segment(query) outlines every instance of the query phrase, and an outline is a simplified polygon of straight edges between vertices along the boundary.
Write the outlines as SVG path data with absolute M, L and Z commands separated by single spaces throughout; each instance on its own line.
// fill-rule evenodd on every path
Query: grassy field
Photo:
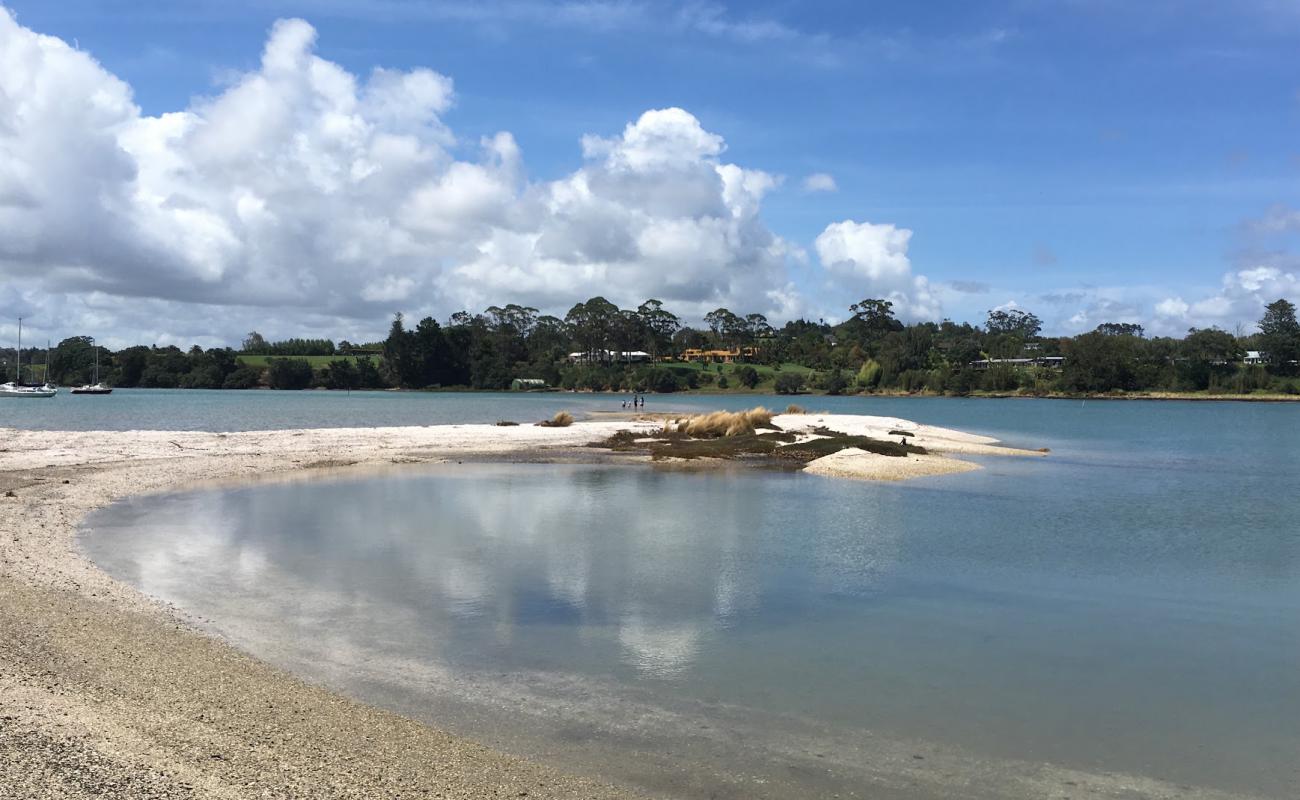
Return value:
M 281 357 L 308 361 L 313 369 L 320 369 L 327 366 L 331 361 L 342 360 L 355 362 L 360 357 L 341 355 L 333 356 L 289 356 Z M 237 355 L 237 361 L 242 364 L 254 367 L 266 367 L 271 358 L 282 358 L 277 356 L 253 355 L 242 355 Z M 373 360 L 377 367 L 381 359 L 376 356 Z

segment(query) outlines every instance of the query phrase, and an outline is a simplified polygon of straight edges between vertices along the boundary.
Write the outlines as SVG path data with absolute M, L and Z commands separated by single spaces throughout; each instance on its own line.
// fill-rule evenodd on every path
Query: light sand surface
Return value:
M 482 746 L 327 692 L 280 672 L 187 625 L 182 616 L 103 574 L 77 551 L 74 533 L 87 513 L 123 497 L 327 467 L 442 462 L 483 455 L 543 460 L 571 457 L 573 449 L 630 428 L 650 433 L 659 422 L 583 422 L 568 428 L 461 426 L 230 433 L 114 432 L 37 432 L 0 429 L 0 798 L 170 798 L 623 797 L 631 793 L 488 750 Z M 854 468 L 854 453 L 841 455 L 842 473 L 893 478 L 951 471 L 964 462 L 941 455 L 1007 453 L 991 439 L 891 419 L 785 414 L 776 420 L 783 428 L 807 431 L 822 424 L 839 431 L 882 435 L 905 425 L 936 456 L 894 460 L 895 475 L 884 467 Z M 944 796 L 954 777 L 918 773 L 879 796 Z M 1096 797 L 1173 797 L 1158 783 L 1133 792 L 1116 783 L 1089 779 Z M 1006 796 L 973 774 L 960 778 L 968 796 Z M 1022 796 L 1064 796 L 1027 776 L 1021 776 Z

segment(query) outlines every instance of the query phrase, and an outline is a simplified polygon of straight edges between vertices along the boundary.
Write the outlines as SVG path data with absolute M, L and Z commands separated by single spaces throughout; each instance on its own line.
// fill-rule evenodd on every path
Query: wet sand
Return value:
M 183 615 L 110 578 L 79 554 L 74 534 L 87 513 L 127 496 L 348 466 L 454 462 L 459 459 L 562 460 L 579 448 L 629 428 L 650 432 L 662 423 L 619 420 L 581 423 L 565 428 L 484 425 L 234 433 L 108 432 L 40 432 L 0 429 L 0 781 L 0 798 L 76 798 L 105 796 L 131 798 L 629 797 L 637 795 L 507 755 L 313 686 L 249 657 L 189 625 Z M 919 426 L 914 441 L 935 453 L 925 467 L 895 465 L 912 474 L 936 474 L 966 463 L 941 455 L 1013 453 L 984 437 Z M 905 422 L 874 417 L 780 416 L 776 422 L 791 431 L 825 425 L 850 433 L 885 432 Z M 900 477 L 877 465 L 853 467 L 850 453 L 843 471 L 859 477 Z

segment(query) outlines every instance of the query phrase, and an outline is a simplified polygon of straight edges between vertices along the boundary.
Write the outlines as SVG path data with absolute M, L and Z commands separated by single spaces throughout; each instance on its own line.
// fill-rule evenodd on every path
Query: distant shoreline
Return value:
M 130 390 L 205 391 L 233 392 L 339 393 L 452 394 L 508 394 L 521 396 L 534 395 L 584 395 L 597 394 L 630 396 L 634 394 L 649 397 L 661 398 L 701 396 L 716 397 L 741 396 L 769 397 L 796 404 L 805 398 L 838 397 L 867 399 L 876 398 L 901 399 L 945 398 L 958 399 L 1006 399 L 1025 400 L 1174 401 L 1252 403 L 1300 403 L 1300 396 L 1279 393 L 1215 394 L 1200 392 L 1063 393 L 991 392 L 980 391 L 963 394 L 928 392 L 883 391 L 831 394 L 819 391 L 784 394 L 771 391 L 719 389 L 713 388 L 688 389 L 672 392 L 642 392 L 607 390 L 570 390 L 558 388 L 539 390 L 480 389 L 459 387 L 348 389 L 315 388 L 296 390 L 273 389 L 266 387 L 243 389 L 184 389 L 173 387 L 121 387 Z

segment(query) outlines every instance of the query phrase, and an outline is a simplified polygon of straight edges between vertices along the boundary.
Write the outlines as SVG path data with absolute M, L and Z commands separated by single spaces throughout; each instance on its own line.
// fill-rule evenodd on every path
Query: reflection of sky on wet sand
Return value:
M 777 605 L 789 605 L 789 595 L 870 592 L 886 575 L 898 548 L 881 501 L 859 511 L 875 522 L 869 536 L 859 526 L 835 535 L 842 511 L 832 508 L 799 508 L 788 522 L 821 533 L 808 536 L 798 563 L 761 558 L 781 542 L 769 542 L 784 492 L 755 493 L 753 475 L 677 476 L 645 471 L 540 467 L 523 470 L 479 466 L 441 473 L 442 480 L 393 479 L 359 486 L 346 482 L 296 486 L 281 492 L 266 487 L 190 495 L 153 508 L 130 524 L 177 534 L 160 537 L 133 561 L 130 579 L 150 594 L 181 600 L 196 589 L 192 576 L 202 574 L 204 590 L 247 595 L 303 622 L 356 624 L 378 635 L 365 616 L 381 613 L 380 627 L 408 617 L 418 621 L 402 637 L 426 641 L 430 653 L 453 649 L 458 638 L 472 637 L 476 647 L 510 647 L 518 625 L 528 625 L 583 648 L 616 647 L 622 664 L 648 677 L 671 678 L 688 670 L 701 647 L 720 629 L 762 612 L 765 595 L 780 594 Z M 773 476 L 767 480 L 784 489 L 791 477 Z
M 1072 464 L 1030 467 L 1012 461 L 941 485 L 882 486 L 749 471 L 702 474 L 551 465 L 463 465 L 380 476 L 262 486 L 131 501 L 102 514 L 86 543 L 94 559 L 143 590 L 214 620 L 214 626 L 270 660 L 317 674 L 403 687 L 398 706 L 428 694 L 574 719 L 574 697 L 639 692 L 637 720 L 654 719 L 678 701 L 794 717 L 841 731 L 830 738 L 847 745 L 869 730 L 937 740 L 1002 757 L 1157 772 L 1162 777 L 1269 788 L 1281 778 L 1267 755 L 1300 742 L 1300 735 L 1278 736 L 1299 709 L 1300 681 L 1285 665 L 1298 663 L 1294 540 L 1268 533 L 1272 520 L 1229 538 L 1187 533 L 1194 521 L 1213 533 L 1213 511 L 1187 509 L 1183 477 L 1162 507 L 1136 506 L 1109 520 L 1088 500 L 1059 494 L 1072 481 L 1090 482 L 1093 491 L 1174 478 L 1153 471 L 1121 476 Z M 603 725 L 618 726 L 629 695 L 609 701 Z M 1233 672 L 1251 663 L 1249 683 Z M 1244 753 L 1266 754 L 1251 767 Z

